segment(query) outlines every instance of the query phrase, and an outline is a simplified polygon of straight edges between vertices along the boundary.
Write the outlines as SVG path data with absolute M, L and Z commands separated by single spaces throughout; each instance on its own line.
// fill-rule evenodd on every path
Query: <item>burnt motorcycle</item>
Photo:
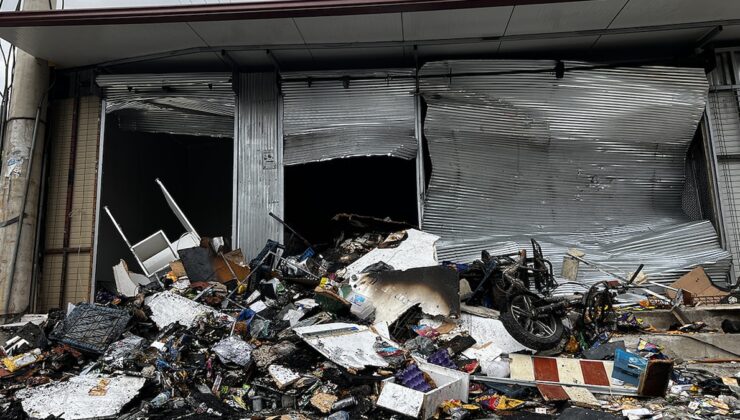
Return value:
M 532 238 L 532 256 L 528 258 L 526 250 L 522 249 L 518 253 L 493 256 L 484 251 L 480 260 L 473 264 L 472 272 L 478 271 L 478 283 L 466 304 L 491 306 L 500 312 L 500 320 L 509 333 L 518 341 L 531 349 L 546 350 L 556 347 L 561 341 L 565 333 L 564 319 L 571 313 L 576 315 L 572 327 L 584 344 L 589 345 L 616 328 L 616 316 L 614 310 L 615 295 L 625 291 L 630 286 L 619 281 L 604 281 L 593 284 L 586 292 L 561 295 L 555 293 L 559 285 L 554 276 L 551 262 L 544 258 L 540 244 Z M 633 278 L 638 274 L 642 267 L 631 277 Z

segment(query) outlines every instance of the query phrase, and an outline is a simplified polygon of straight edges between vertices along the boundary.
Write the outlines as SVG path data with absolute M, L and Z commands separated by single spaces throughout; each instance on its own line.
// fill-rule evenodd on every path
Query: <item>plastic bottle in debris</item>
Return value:
M 350 420 L 350 416 L 348 412 L 344 411 L 337 411 L 326 418 L 326 420 Z
M 252 403 L 252 410 L 256 412 L 262 411 L 263 407 L 263 403 L 262 398 L 261 396 L 251 396 L 250 399 Z
M 331 410 L 334 411 L 340 410 L 353 406 L 357 404 L 357 399 L 354 397 L 348 397 L 337 401 L 332 404 Z
M 470 412 L 462 408 L 455 408 L 451 411 L 450 416 L 451 420 L 464 420 L 470 418 Z
M 159 394 L 153 398 L 150 402 L 151 406 L 156 408 L 160 408 L 166 404 L 170 397 L 170 393 L 165 391 Z

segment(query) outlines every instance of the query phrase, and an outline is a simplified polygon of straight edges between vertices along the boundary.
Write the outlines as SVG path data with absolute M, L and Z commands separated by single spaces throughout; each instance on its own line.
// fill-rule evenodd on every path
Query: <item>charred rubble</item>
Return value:
M 99 290 L 93 303 L 76 303 L 47 314 L 29 315 L 0 328 L 3 362 L 0 374 L 3 418 L 153 418 L 265 418 L 296 419 L 453 418 L 652 418 L 677 416 L 678 410 L 692 418 L 739 415 L 737 367 L 725 371 L 698 369 L 649 339 L 657 330 L 641 319 L 641 310 L 660 307 L 678 310 L 706 297 L 695 290 L 699 281 L 712 282 L 698 271 L 682 285 L 640 295 L 648 285 L 641 265 L 627 275 L 613 273 L 613 280 L 596 283 L 578 292 L 558 293 L 564 275 L 556 275 L 536 240 L 514 255 L 491 255 L 485 251 L 472 263 L 436 261 L 436 236 L 391 221 L 340 214 L 334 243 L 315 247 L 295 232 L 290 247 L 272 240 L 250 261 L 220 238 L 204 238 L 200 245 L 184 250 L 157 276 L 137 275 L 122 262 L 114 268 L 117 290 Z M 672 331 L 672 335 L 711 330 L 703 321 L 685 318 Z M 572 264 L 592 264 L 575 250 L 564 257 Z M 730 304 L 735 292 L 720 290 L 720 304 Z M 644 298 L 632 303 L 622 296 L 635 292 Z M 633 334 L 641 335 L 636 344 L 628 341 Z

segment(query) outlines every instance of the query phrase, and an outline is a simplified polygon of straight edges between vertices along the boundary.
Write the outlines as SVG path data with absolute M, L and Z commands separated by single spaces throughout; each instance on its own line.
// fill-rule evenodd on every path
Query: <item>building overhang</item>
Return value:
M 597 59 L 620 56 L 663 59 L 692 54 L 706 45 L 732 45 L 740 40 L 740 3 L 722 0 L 571 0 L 315 0 L 310 1 L 264 1 L 244 3 L 134 8 L 91 9 L 0 13 L 0 37 L 37 57 L 48 60 L 59 68 L 76 68 L 90 66 L 147 66 L 151 68 L 222 69 L 271 67 L 296 68 L 366 65 L 412 65 L 432 59 L 480 57 L 484 58 L 532 56 Z

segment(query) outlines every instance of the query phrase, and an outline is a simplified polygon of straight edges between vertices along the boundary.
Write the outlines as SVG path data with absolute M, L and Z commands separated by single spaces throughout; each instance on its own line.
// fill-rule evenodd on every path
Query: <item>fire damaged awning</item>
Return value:
M 415 135 L 414 74 L 412 69 L 353 72 L 334 71 L 306 73 L 283 73 L 282 91 L 284 95 L 284 165 L 294 165 L 349 157 L 372 156 L 389 156 L 410 160 L 415 158 L 417 153 L 417 141 Z
M 554 61 L 451 61 L 430 63 L 421 68 L 421 89 L 429 108 L 424 123 L 433 169 L 424 210 L 423 229 L 442 237 L 438 245 L 441 260 L 469 261 L 479 256 L 481 248 L 497 253 L 515 252 L 535 236 L 547 255 L 563 255 L 569 247 L 581 248 L 592 259 L 628 273 L 643 262 L 651 280 L 668 282 L 700 264 L 716 279 L 727 274 L 731 256 L 721 248 L 711 222 L 691 219 L 682 209 L 682 197 L 692 192 L 685 189 L 685 155 L 706 106 L 707 82 L 703 69 L 668 67 L 613 67 L 567 62 L 561 79 L 556 76 Z M 587 282 L 605 277 L 593 270 L 585 275 Z M 558 258 L 553 258 L 556 273 L 560 271 Z
M 231 138 L 234 134 L 235 97 L 230 73 L 171 73 L 167 74 L 140 74 L 102 75 L 97 77 L 96 82 L 102 88 L 106 102 L 106 113 L 113 114 L 119 127 L 124 130 L 131 131 Z

